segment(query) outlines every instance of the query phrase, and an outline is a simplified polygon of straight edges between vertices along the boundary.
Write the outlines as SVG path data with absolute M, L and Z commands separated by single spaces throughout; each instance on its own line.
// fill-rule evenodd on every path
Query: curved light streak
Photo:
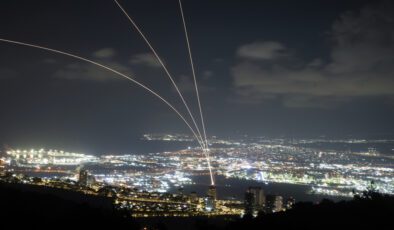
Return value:
M 173 110 L 181 119 L 188 127 L 192 132 L 199 144 L 202 149 L 204 146 L 204 141 L 201 139 L 199 137 L 191 126 L 181 113 L 171 104 L 165 99 L 157 93 L 148 87 L 134 79 L 126 75 L 107 66 L 91 60 L 74 54 L 54 49 L 42 46 L 29 43 L 22 42 L 0 38 L 0 41 L 3 42 L 35 48 L 48 51 L 55 53 L 61 54 L 67 56 L 87 62 L 100 67 L 118 75 L 126 79 L 131 81 L 149 92 L 158 98 Z
M 127 18 L 143 39 L 150 49 L 160 64 L 163 68 L 166 74 L 175 88 L 183 103 L 193 123 L 194 124 L 198 134 L 199 134 L 201 139 L 203 139 L 202 135 L 193 115 L 192 114 L 190 109 L 188 105 L 178 87 L 172 76 L 168 70 L 166 66 L 158 54 L 144 34 L 140 28 L 127 12 L 117 0 L 114 0 L 114 1 Z M 204 143 L 204 149 L 208 147 L 209 146 L 205 146 L 205 141 Z

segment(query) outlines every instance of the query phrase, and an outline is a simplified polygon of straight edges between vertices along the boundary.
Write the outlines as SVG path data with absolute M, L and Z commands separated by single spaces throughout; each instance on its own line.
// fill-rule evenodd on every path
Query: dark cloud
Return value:
M 160 68 L 161 66 L 161 65 L 157 59 L 153 54 L 149 53 L 140 53 L 142 54 L 137 54 L 132 57 L 130 61 L 130 63 L 140 65 L 142 65 L 155 68 Z
M 96 81 L 101 82 L 120 78 L 110 72 L 106 70 L 89 63 L 76 62 L 68 65 L 56 71 L 53 75 L 53 77 L 61 79 L 72 80 L 83 80 Z M 115 49 L 108 48 L 104 48 L 106 49 L 101 49 L 93 53 L 93 56 L 103 60 L 98 60 L 98 62 L 107 66 L 113 69 L 129 76 L 133 78 L 133 73 L 131 69 L 125 65 L 118 62 L 113 59 L 116 53 Z
M 210 70 L 205 70 L 202 74 L 203 79 L 206 79 L 204 80 L 212 78 L 214 76 L 214 72 Z
M 94 52 L 93 56 L 97 58 L 101 58 L 103 59 L 108 58 L 112 58 L 116 55 L 116 51 L 112 48 L 104 48 L 99 50 L 95 52 Z
M 237 53 L 238 57 L 250 59 L 255 59 L 268 60 L 275 59 L 280 57 L 287 56 L 288 54 L 284 45 L 278 42 L 272 41 L 267 41 L 263 42 L 256 42 L 248 44 L 242 45 L 242 46 L 238 48 Z
M 190 93 L 195 93 L 195 87 L 193 79 L 193 76 L 181 75 L 177 81 L 177 85 L 179 89 L 183 94 L 183 92 Z M 213 89 L 212 87 L 204 85 L 202 81 L 200 80 L 201 81 L 197 82 L 199 91 L 200 92 L 202 93 L 212 91 Z M 174 91 L 176 90 L 174 89 L 173 89 Z
M 391 98 L 394 94 L 394 15 L 393 4 L 386 2 L 382 4 L 365 7 L 357 12 L 347 12 L 341 15 L 339 19 L 333 23 L 332 29 L 329 35 L 332 41 L 329 60 L 325 61 L 321 57 L 308 61 L 296 56 L 286 60 L 276 59 L 281 56 L 290 56 L 290 52 L 280 43 L 270 42 L 271 46 L 264 43 L 255 43 L 243 45 L 237 52 L 237 56 L 241 57 L 232 69 L 233 81 L 237 94 L 241 97 L 240 102 L 253 102 L 257 103 L 272 98 L 280 98 L 286 107 L 324 107 L 331 108 L 343 103 L 348 102 L 357 97 L 380 96 Z

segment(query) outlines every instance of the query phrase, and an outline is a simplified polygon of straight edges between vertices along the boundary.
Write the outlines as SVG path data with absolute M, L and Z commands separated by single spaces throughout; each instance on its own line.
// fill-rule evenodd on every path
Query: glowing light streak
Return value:
M 134 27 L 143 39 L 150 49 L 160 64 L 163 68 L 166 74 L 175 88 L 183 103 L 184 104 L 187 111 L 201 139 L 202 139 L 202 136 L 194 117 L 192 114 L 190 109 L 188 105 L 178 87 L 172 76 L 165 65 L 160 57 L 149 41 L 144 34 L 140 28 L 130 16 L 127 12 L 117 0 L 114 0 L 114 1 Z M 204 150 L 205 144 L 205 142 L 203 142 L 204 147 L 203 148 Z
M 28 43 L 11 40 L 5 39 L 0 38 L 0 41 L 8 43 L 30 47 L 48 51 L 55 53 L 61 54 L 67 56 L 86 62 L 90 63 L 97 66 L 107 70 L 120 76 L 126 79 L 131 81 L 149 92 L 158 98 L 173 110 L 182 120 L 189 128 L 192 132 L 193 134 L 196 138 L 201 147 L 204 148 L 204 141 L 201 139 L 199 137 L 191 126 L 181 113 L 171 104 L 165 99 L 154 91 L 148 87 L 134 79 L 126 75 L 107 66 L 91 60 L 77 55 L 62 51 L 42 46 Z
M 181 2 L 179 2 L 182 16 L 185 33 L 187 41 L 189 56 L 192 68 L 192 70 L 199 108 L 204 135 L 204 139 L 196 122 L 194 117 L 191 112 L 188 105 L 178 87 L 169 71 L 158 54 L 144 34 L 140 28 L 130 16 L 120 3 L 116 0 L 114 1 L 127 18 L 143 39 L 150 49 L 162 67 L 172 83 L 186 108 L 188 113 L 191 118 L 194 125 L 201 139 L 203 139 L 203 145 L 202 149 L 206 157 L 211 179 L 211 185 L 214 185 L 212 170 L 210 162 L 208 145 L 206 137 L 206 134 L 204 122 L 202 114 L 202 110 L 200 101 L 199 96 L 193 61 L 191 53 L 191 50 L 187 33 L 187 29 L 185 23 Z
M 206 134 L 205 124 L 203 116 L 199 93 L 198 86 L 196 78 L 195 69 L 192 55 L 190 43 L 188 33 L 185 19 L 182 5 L 181 0 L 179 0 L 179 5 L 182 19 L 185 36 L 187 45 L 190 63 L 193 77 L 197 100 L 199 109 L 201 122 L 202 126 L 205 143 L 207 149 L 209 148 L 208 145 Z
M 182 20 L 184 32 L 186 40 L 191 68 L 193 77 L 196 94 L 199 109 L 200 117 L 201 122 L 203 131 L 204 139 L 206 148 L 203 150 L 205 153 L 207 160 L 208 168 L 210 173 L 211 185 L 215 185 L 214 180 L 212 172 L 211 163 L 210 165 L 209 146 L 207 140 L 206 134 L 205 123 L 204 121 L 200 99 L 196 77 L 194 64 L 189 39 L 186 23 L 185 19 L 181 0 L 179 0 L 179 4 Z

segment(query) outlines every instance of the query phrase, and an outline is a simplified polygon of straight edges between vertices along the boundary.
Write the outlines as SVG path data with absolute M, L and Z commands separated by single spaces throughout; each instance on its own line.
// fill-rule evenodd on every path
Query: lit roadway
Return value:
M 118 195 L 118 199 L 121 199 L 130 201 L 143 202 L 160 203 L 180 204 L 194 205 L 196 205 L 195 204 L 184 202 L 173 201 L 169 200 L 155 199 L 147 198 L 135 197 L 131 197 Z

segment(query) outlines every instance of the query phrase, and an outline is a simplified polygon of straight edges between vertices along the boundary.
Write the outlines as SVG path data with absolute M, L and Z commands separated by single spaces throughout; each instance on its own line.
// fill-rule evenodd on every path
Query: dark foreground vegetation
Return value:
M 301 202 L 296 204 L 292 210 L 273 214 L 262 214 L 255 218 L 250 217 L 238 218 L 234 217 L 226 218 L 162 218 L 132 219 L 127 212 L 116 210 L 112 208 L 110 199 L 103 197 L 91 196 L 71 191 L 24 185 L 17 185 L 0 183 L 0 195 L 1 199 L 0 210 L 0 220 L 13 228 L 26 227 L 33 229 L 77 228 L 84 227 L 95 228 L 110 227 L 107 229 L 142 229 L 146 227 L 150 229 L 201 229 L 205 230 L 212 229 L 230 230 L 249 229 L 328 229 L 392 229 L 394 218 L 394 196 L 384 195 L 372 190 L 367 191 L 350 201 L 335 202 L 324 200 L 318 204 Z
M 111 200 L 104 197 L 91 196 L 71 191 L 41 187 L 29 185 L 12 184 L 0 183 L 0 195 L 1 199 L 0 210 L 0 219 L 2 223 L 15 229 L 26 227 L 30 229 L 78 229 L 81 227 L 89 227 L 89 228 L 111 226 L 110 230 L 119 227 L 126 229 L 140 229 L 136 222 L 131 220 L 127 212 L 112 209 Z
M 227 230 L 244 229 L 268 229 L 272 228 L 279 229 L 365 229 L 392 229 L 394 217 L 394 196 L 387 195 L 383 195 L 375 191 L 369 190 L 360 195 L 356 195 L 353 200 L 337 202 L 336 203 L 329 200 L 323 200 L 319 204 L 315 204 L 306 202 L 297 203 L 294 208 L 288 211 L 272 214 L 261 215 L 256 218 L 245 217 L 236 221 L 227 227 Z

